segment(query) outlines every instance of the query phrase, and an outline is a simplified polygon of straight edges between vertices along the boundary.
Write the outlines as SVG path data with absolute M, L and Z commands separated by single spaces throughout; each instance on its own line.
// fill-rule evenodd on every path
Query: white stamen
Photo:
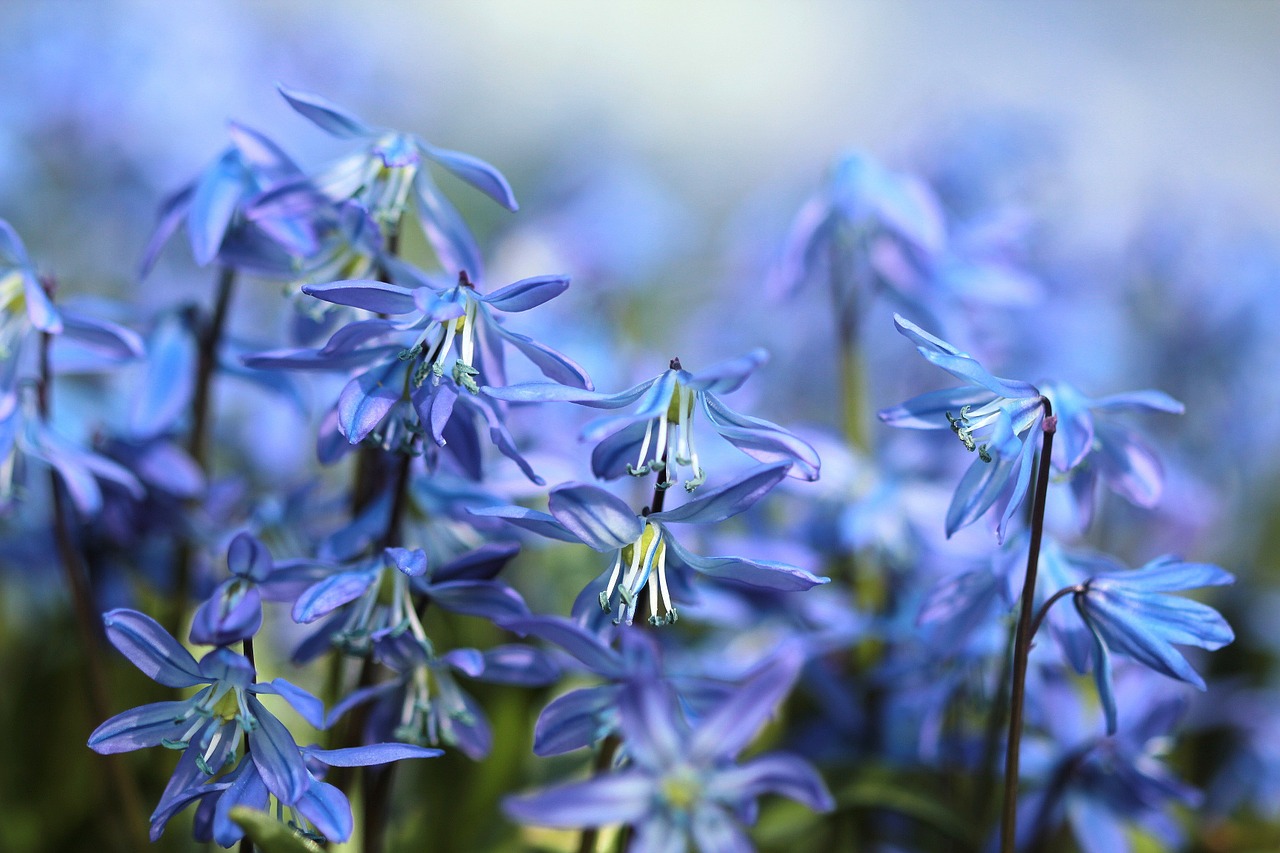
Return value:
M 474 331 L 476 319 L 477 304 L 475 300 L 468 298 L 463 323 L 461 350 L 461 359 L 464 364 L 472 365 L 474 358 Z

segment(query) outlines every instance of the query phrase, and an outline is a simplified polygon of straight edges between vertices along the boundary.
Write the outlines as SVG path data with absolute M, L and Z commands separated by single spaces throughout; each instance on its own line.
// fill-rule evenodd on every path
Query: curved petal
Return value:
M 430 584 L 426 589 L 427 596 L 437 605 L 450 612 L 481 617 L 503 626 L 510 619 L 523 617 L 529 614 L 528 606 L 517 592 L 505 584 L 496 581 L 463 579 Z
M 301 286 L 303 292 L 318 299 L 335 304 L 347 306 L 382 314 L 402 315 L 418 309 L 411 289 L 377 280 L 351 279 L 318 284 L 308 284 Z
M 724 758 L 733 758 L 753 740 L 769 717 L 792 689 L 805 659 L 795 646 L 786 646 L 745 683 L 699 722 L 688 747 L 687 756 L 696 765 L 710 764 Z
M 594 486 L 570 483 L 553 489 L 548 500 L 548 507 L 553 517 L 567 530 L 572 533 L 583 543 L 600 552 L 615 551 L 636 541 L 641 535 L 644 525 L 633 510 L 619 498 Z
M 768 465 L 758 466 L 726 484 L 709 491 L 700 492 L 698 496 L 676 508 L 650 514 L 649 519 L 666 523 L 717 523 L 740 513 L 751 507 L 785 477 L 792 464 L 789 460 Z
M 215 164 L 201 175 L 195 186 L 187 216 L 187 227 L 194 258 L 200 266 L 208 265 L 217 255 L 244 191 L 244 168 L 237 150 L 232 148 L 226 151 Z
M 543 374 L 553 381 L 566 385 L 589 390 L 593 387 L 591 380 L 582 367 L 564 355 L 526 336 L 513 332 L 495 322 L 491 325 L 499 336 L 513 346 Z
M 414 177 L 413 186 L 416 196 L 420 223 L 428 240 L 445 270 L 451 273 L 466 271 L 473 280 L 483 280 L 483 268 L 479 250 L 464 220 L 456 209 L 435 186 L 426 170 L 419 170 Z
M 481 297 L 481 301 L 498 310 L 509 313 L 526 311 L 538 306 L 562 294 L 569 286 L 569 277 L 562 275 L 545 275 L 523 279 Z
M 255 698 L 251 695 L 246 697 L 247 704 L 256 724 L 250 730 L 247 735 L 251 757 L 267 788 L 285 804 L 293 805 L 304 795 L 312 780 L 303 760 L 301 753 L 288 729 Z
M 723 361 L 691 375 L 687 382 L 689 386 L 697 391 L 724 394 L 737 390 L 753 372 L 768 361 L 768 352 L 761 348 L 756 348 L 745 355 Z
M 1184 404 L 1162 391 L 1150 389 L 1110 395 L 1092 401 L 1091 406 L 1096 409 L 1112 411 L 1140 409 L 1164 412 L 1174 414 L 1182 414 L 1186 411 Z
M 766 464 L 784 461 L 792 464 L 786 475 L 809 481 L 819 479 L 820 460 L 816 451 L 812 446 L 780 426 L 769 421 L 741 414 L 730 409 L 712 394 L 708 393 L 702 397 L 704 412 L 718 433 L 737 448 L 758 461 Z
M 484 651 L 484 666 L 481 680 L 489 682 L 533 687 L 549 685 L 559 678 L 560 670 L 548 655 L 539 649 L 517 644 L 505 644 Z
M 518 205 L 511 188 L 505 178 L 495 167 L 476 157 L 460 152 L 426 145 L 425 152 L 428 157 L 434 160 L 464 181 L 484 193 L 510 211 L 518 211 Z
M 111 643 L 143 672 L 157 682 L 170 687 L 187 687 L 209 682 L 200 672 L 198 662 L 156 620 L 139 612 L 122 608 L 110 611 L 102 616 L 107 636 Z
M 178 741 L 191 725 L 191 719 L 184 716 L 191 707 L 189 699 L 148 704 L 120 713 L 98 726 L 88 739 L 88 747 L 101 754 L 112 754 L 160 745 L 163 740 Z
M 294 806 L 300 814 L 313 824 L 320 834 L 330 841 L 342 842 L 349 838 L 354 828 L 354 820 L 349 801 L 340 789 L 326 782 L 313 780 L 311 785 Z
M 273 566 L 271 554 L 264 544 L 248 532 L 241 532 L 235 536 L 229 545 L 227 555 L 228 568 L 231 574 L 249 579 L 257 583 L 265 582 L 271 573 Z
M 444 750 L 403 743 L 377 743 L 362 746 L 334 749 L 322 749 L 311 747 L 304 750 L 307 757 L 315 759 L 326 765 L 334 767 L 349 767 L 379 765 L 401 760 L 420 758 L 432 758 L 444 755 Z
M 404 395 L 403 375 L 407 368 L 406 363 L 397 361 L 376 367 L 351 380 L 342 391 L 338 402 L 339 428 L 350 444 L 357 444 L 371 433 Z
M 727 810 L 715 804 L 703 802 L 694 812 L 691 828 L 691 833 L 698 850 L 704 853 L 754 853 L 755 848 L 741 826 Z
M 610 394 L 568 385 L 546 382 L 530 382 L 500 387 L 482 387 L 483 393 L 496 399 L 513 402 L 569 402 L 596 408 L 620 408 L 636 401 L 657 379 L 641 383 L 620 393 Z
M 950 423 L 946 417 L 949 412 L 958 416 L 962 408 L 967 405 L 975 407 L 992 401 L 991 392 L 984 388 L 967 385 L 956 388 L 933 391 L 914 397 L 899 405 L 880 410 L 877 415 L 881 421 L 895 427 L 919 429 L 939 429 L 948 428 Z
M 330 135 L 340 138 L 354 138 L 374 134 L 373 128 L 321 96 L 290 89 L 278 84 L 277 89 L 293 109 Z
M 252 692 L 259 694 L 273 694 L 282 697 L 309 724 L 318 729 L 324 728 L 325 714 L 323 702 L 311 693 L 280 678 L 276 678 L 269 682 L 259 683 L 250 688 Z
M 601 740 L 607 733 L 608 725 L 605 721 L 614 717 L 617 687 L 610 685 L 574 690 L 560 696 L 548 703 L 537 719 L 534 730 L 533 753 L 542 757 L 560 754 L 589 746 Z
M 513 506 L 483 507 L 468 507 L 467 512 L 474 516 L 500 518 L 516 526 L 549 538 L 567 542 L 580 543 L 580 538 L 566 529 L 562 524 L 551 515 L 523 507 Z
M 292 610 L 293 619 L 300 623 L 310 623 L 364 594 L 378 578 L 381 568 L 369 570 L 341 572 L 309 587 L 296 601 Z
M 809 763 L 797 756 L 781 753 L 769 753 L 739 766 L 733 766 L 718 772 L 709 785 L 708 794 L 715 796 L 722 794 L 731 802 L 753 799 L 767 793 L 779 794 L 802 803 L 815 811 L 824 812 L 834 809 L 834 801 L 821 777 Z
M 535 616 L 508 622 L 503 626 L 509 630 L 520 635 L 530 635 L 555 644 L 581 662 L 594 672 L 606 678 L 619 679 L 626 677 L 627 669 L 620 655 L 597 637 L 575 623 L 561 617 L 547 616 Z
M 800 591 L 830 582 L 830 578 L 816 576 L 805 570 L 782 563 L 728 556 L 724 557 L 703 557 L 686 550 L 671 536 L 665 536 L 664 542 L 670 553 L 681 563 L 698 572 L 720 580 L 755 588 L 785 591 Z
M 649 812 L 655 792 L 653 782 L 642 774 L 634 771 L 624 771 L 598 776 L 587 781 L 565 784 L 534 793 L 504 798 L 502 805 L 503 811 L 517 822 L 541 826 L 570 828 L 618 823 L 636 823 Z

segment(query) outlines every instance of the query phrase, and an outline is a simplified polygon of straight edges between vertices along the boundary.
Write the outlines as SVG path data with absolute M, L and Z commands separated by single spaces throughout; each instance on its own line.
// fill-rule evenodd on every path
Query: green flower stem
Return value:
M 607 772 L 612 765 L 614 758 L 621 744 L 621 740 L 616 734 L 609 734 L 602 742 L 596 754 L 592 768 L 592 776 L 597 776 Z M 587 827 L 582 830 L 577 848 L 577 853 L 595 853 L 599 834 L 599 827 Z
M 1033 616 L 1038 559 L 1042 541 L 1047 488 L 1051 471 L 1052 445 L 1057 423 L 1048 398 L 1041 398 L 1045 416 L 1042 423 L 1043 441 L 1035 489 L 1030 532 L 1030 543 L 1013 654 L 1009 725 L 1005 767 L 1001 828 L 1001 853 L 1015 853 L 1020 746 L 1023 723 L 1026 675 L 1033 631 Z
M 109 693 L 105 680 L 107 669 L 101 651 L 101 644 L 104 637 L 101 618 L 94 604 L 87 567 L 74 535 L 65 491 L 56 470 L 50 467 L 49 476 L 53 507 L 56 546 L 70 592 L 80 644 L 85 654 L 89 709 L 97 722 L 111 717 Z M 114 793 L 120 805 L 126 836 L 132 849 L 144 849 L 149 846 L 145 810 L 134 778 L 124 767 L 121 756 L 104 756 Z M 40 418 L 47 423 L 51 413 L 51 374 L 49 356 L 51 337 L 48 333 L 41 333 L 39 355 L 39 381 L 37 385 L 37 405 Z M 53 282 L 45 281 L 43 286 L 52 300 Z

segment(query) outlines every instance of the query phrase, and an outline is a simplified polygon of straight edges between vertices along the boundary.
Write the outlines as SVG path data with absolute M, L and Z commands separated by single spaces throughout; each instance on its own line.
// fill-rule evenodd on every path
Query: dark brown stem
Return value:
M 1030 532 L 1029 550 L 1014 648 L 1008 736 L 1006 756 L 1001 828 L 1001 853 L 1014 853 L 1016 845 L 1017 803 L 1021 739 L 1025 700 L 1025 685 L 1031 641 L 1036 579 L 1043 532 L 1046 496 L 1050 475 L 1053 437 L 1056 431 L 1056 420 L 1049 399 L 1041 398 L 1045 416 L 1042 422 L 1043 440 L 1035 489 Z
M 192 421 L 186 449 L 208 478 L 210 469 L 208 446 L 213 379 L 217 367 L 219 350 L 223 336 L 236 277 L 235 271 L 227 266 L 219 270 L 212 313 L 207 319 L 197 313 L 196 331 L 197 345 L 197 358 L 192 401 Z M 179 545 L 177 563 L 178 574 L 174 599 L 174 612 L 168 627 L 177 636 L 185 620 L 197 547 L 188 535 Z
M 67 498 L 57 471 L 50 467 L 49 478 L 53 509 L 56 546 L 72 600 L 78 637 L 85 654 L 89 708 L 97 723 L 109 718 L 111 704 L 105 678 L 107 670 L 101 651 L 101 641 L 104 636 L 100 614 L 94 604 L 87 566 L 75 539 Z M 135 779 L 125 768 L 119 755 L 104 756 L 113 789 L 123 813 L 122 817 L 130 844 L 135 850 L 148 847 L 145 813 Z M 44 423 L 49 424 L 51 413 L 51 374 L 49 354 L 51 335 L 43 332 L 40 336 L 39 363 L 39 380 L 36 386 L 38 416 Z M 53 295 L 53 283 L 48 280 L 43 284 L 51 299 Z
M 1086 585 L 1082 584 L 1078 584 L 1061 589 L 1054 594 L 1041 606 L 1034 619 L 1030 631 L 1031 636 L 1033 640 L 1052 605 L 1068 594 L 1084 593 L 1087 589 Z
M 621 744 L 621 740 L 616 734 L 610 734 L 603 740 L 594 760 L 592 770 L 592 777 L 599 776 L 609 771 L 617 751 Z M 599 827 L 587 827 L 582 830 L 577 848 L 577 853 L 594 853 L 599 835 Z

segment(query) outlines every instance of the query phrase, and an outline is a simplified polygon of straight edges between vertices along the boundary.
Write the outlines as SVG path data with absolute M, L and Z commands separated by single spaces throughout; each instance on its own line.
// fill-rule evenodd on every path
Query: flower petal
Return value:
M 351 279 L 318 284 L 307 284 L 302 286 L 302 291 L 318 299 L 335 304 L 357 308 L 377 313 L 397 315 L 410 313 L 418 309 L 411 289 L 376 280 Z
M 247 734 L 251 757 L 269 791 L 284 803 L 290 805 L 294 804 L 304 795 L 312 780 L 297 746 L 287 728 L 251 695 L 245 698 L 256 724 Z
M 526 311 L 538 306 L 562 294 L 569 286 L 569 277 L 562 275 L 546 275 L 523 279 L 479 298 L 484 302 L 497 310 L 510 313 Z
M 487 195 L 510 211 L 518 211 L 518 205 L 511 188 L 505 178 L 496 168 L 484 161 L 471 155 L 451 150 L 427 146 L 425 152 L 427 156 L 439 163 L 459 178 Z
M 277 88 L 293 109 L 330 135 L 340 138 L 352 138 L 371 135 L 375 132 L 371 127 L 336 105 L 320 96 L 291 89 L 279 84 Z
M 758 466 L 726 484 L 706 492 L 700 492 L 698 496 L 676 508 L 650 514 L 650 519 L 667 523 L 717 523 L 744 511 L 752 506 L 785 477 L 792 463 L 788 460 L 768 465 Z
M 615 551 L 637 540 L 643 531 L 643 524 L 632 509 L 619 498 L 594 486 L 570 483 L 553 489 L 548 500 L 548 507 L 553 517 L 583 543 L 600 552 Z
M 565 784 L 530 794 L 507 797 L 502 802 L 503 811 L 517 822 L 541 826 L 570 828 L 618 823 L 633 824 L 650 812 L 655 791 L 653 782 L 642 774 L 634 771 L 622 771 L 595 777 L 587 781 Z
M 209 681 L 200 672 L 199 667 L 192 655 L 184 648 L 154 619 L 139 612 L 122 608 L 112 610 L 102 616 L 109 641 L 143 672 L 157 682 L 170 687 L 188 687 Z

